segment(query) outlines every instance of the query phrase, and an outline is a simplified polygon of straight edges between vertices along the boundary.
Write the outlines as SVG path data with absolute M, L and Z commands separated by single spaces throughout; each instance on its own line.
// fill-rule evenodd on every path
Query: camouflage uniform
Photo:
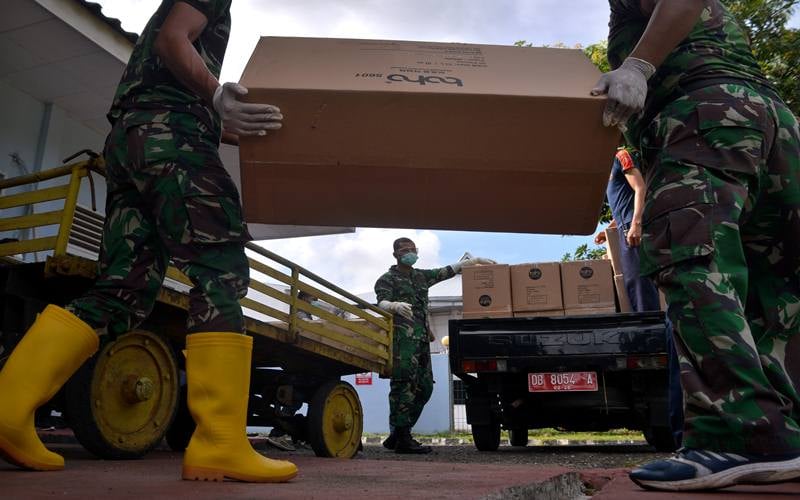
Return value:
M 113 127 L 105 146 L 108 191 L 98 279 L 89 293 L 66 306 L 89 324 L 114 336 L 134 328 L 151 312 L 170 260 L 193 282 L 187 324 L 189 332 L 216 331 L 243 332 L 243 319 L 238 300 L 247 294 L 249 268 L 243 244 L 251 238 L 243 221 L 238 191 L 220 161 L 218 150 L 221 128 L 219 117 L 208 105 L 177 81 L 153 52 L 153 42 L 174 1 L 165 0 L 151 19 L 137 43 L 117 91 L 109 116 Z M 230 28 L 230 0 L 192 0 L 187 2 L 206 15 L 209 23 L 194 44 L 209 69 L 215 76 L 219 74 Z
M 762 75 L 749 49 L 745 33 L 718 0 L 708 0 L 700 20 L 688 37 L 671 53 L 650 82 L 649 96 L 643 113 L 628 122 L 628 140 L 642 151 L 647 189 L 641 257 L 642 274 L 651 275 L 668 299 L 669 315 L 675 327 L 686 404 L 685 447 L 752 454 L 780 454 L 800 451 L 800 399 L 797 391 L 800 368 L 800 176 L 800 132 L 797 121 Z M 637 0 L 611 0 L 609 62 L 617 68 L 636 44 L 649 20 L 640 13 Z
M 399 315 L 394 314 L 393 355 L 393 371 L 390 384 L 389 402 L 390 406 L 390 425 L 394 428 L 413 428 L 432 393 L 434 383 L 431 367 L 429 328 L 427 318 L 428 300 L 428 289 L 439 282 L 454 277 L 456 273 L 449 267 L 428 270 L 412 269 L 410 274 L 403 273 L 395 266 L 391 266 L 388 272 L 381 276 L 375 284 L 376 299 L 378 303 L 382 301 L 405 302 L 411 304 L 414 317 L 413 321 Z

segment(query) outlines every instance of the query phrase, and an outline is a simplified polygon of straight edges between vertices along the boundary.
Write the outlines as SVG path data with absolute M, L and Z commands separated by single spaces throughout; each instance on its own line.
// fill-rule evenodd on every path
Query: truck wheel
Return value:
M 492 422 L 491 424 L 485 424 L 479 425 L 473 424 L 471 426 L 474 443 L 476 447 L 479 451 L 495 451 L 499 448 L 501 431 L 499 423 Z
M 160 442 L 172 421 L 177 407 L 178 389 L 177 365 L 172 349 L 156 334 L 143 330 L 133 330 L 106 344 L 75 373 L 65 387 L 65 410 L 67 419 L 77 439 L 88 451 L 103 459 L 131 459 L 143 456 Z
M 308 435 L 309 441 L 316 455 L 322 457 L 352 458 L 358 451 L 361 441 L 363 426 L 363 412 L 358 394 L 349 383 L 336 380 L 325 383 L 316 390 L 309 405 L 308 414 Z
M 520 447 L 526 447 L 528 443 L 528 431 L 527 427 L 517 427 L 509 430 L 509 442 L 511 446 Z
M 655 448 L 658 452 L 674 452 L 677 448 L 672 431 L 669 427 L 650 427 L 643 430 L 643 433 L 647 443 Z

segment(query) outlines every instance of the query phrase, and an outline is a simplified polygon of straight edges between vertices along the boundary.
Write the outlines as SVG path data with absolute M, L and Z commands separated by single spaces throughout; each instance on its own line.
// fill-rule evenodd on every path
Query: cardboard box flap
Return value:
M 579 49 L 559 49 L 403 41 L 281 37 L 261 37 L 241 79 L 243 86 L 260 88 L 349 91 L 449 93 L 518 96 L 547 97 L 605 101 L 602 97 L 589 96 L 589 90 L 602 74 Z

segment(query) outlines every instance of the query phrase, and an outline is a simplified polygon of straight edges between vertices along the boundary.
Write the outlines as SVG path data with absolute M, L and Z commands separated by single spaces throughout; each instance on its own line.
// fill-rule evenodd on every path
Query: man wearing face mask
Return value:
M 422 454 L 432 452 L 430 447 L 422 446 L 412 438 L 410 431 L 418 419 L 433 390 L 433 379 L 430 353 L 431 331 L 427 321 L 428 295 L 429 288 L 439 282 L 454 277 L 466 265 L 493 264 L 491 259 L 474 258 L 436 269 L 413 269 L 418 257 L 418 251 L 414 242 L 407 238 L 399 238 L 393 243 L 394 255 L 397 261 L 375 284 L 376 299 L 380 308 L 394 314 L 393 355 L 393 372 L 391 377 L 389 398 L 391 435 L 382 444 L 400 454 Z

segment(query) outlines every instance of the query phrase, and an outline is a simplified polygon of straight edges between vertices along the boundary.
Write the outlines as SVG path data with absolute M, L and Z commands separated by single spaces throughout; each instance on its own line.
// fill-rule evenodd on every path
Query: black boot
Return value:
M 386 449 L 393 450 L 395 449 L 397 440 L 396 431 L 393 429 L 388 437 L 384 440 L 382 444 Z
M 417 442 L 413 439 L 408 428 L 396 428 L 395 431 L 396 438 L 395 453 L 402 454 L 426 454 L 431 452 L 432 448 L 428 446 L 424 446 Z

